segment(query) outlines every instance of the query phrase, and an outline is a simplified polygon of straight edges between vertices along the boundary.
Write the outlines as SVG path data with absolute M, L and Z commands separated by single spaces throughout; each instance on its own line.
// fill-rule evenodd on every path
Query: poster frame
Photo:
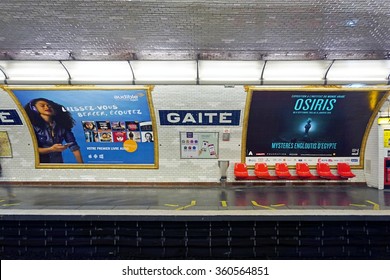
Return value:
M 1 138 L 5 139 L 5 143 L 8 147 L 8 149 L 7 149 L 9 153 L 5 153 L 2 147 L 0 147 L 0 158 L 13 158 L 12 147 L 9 136 L 8 131 L 6 131 L 0 130 L 0 132 Z
M 390 94 L 390 86 L 374 86 L 354 87 L 350 87 L 334 85 L 323 85 L 319 86 L 270 86 L 266 87 L 252 86 L 243 86 L 247 94 L 246 99 L 243 120 L 241 158 L 241 162 L 246 163 L 246 148 L 249 117 L 252 97 L 254 91 L 274 91 L 279 92 L 286 91 L 292 92 L 297 91 L 320 92 L 327 92 L 331 93 L 340 92 L 367 91 L 367 92 L 376 91 L 386 92 L 383 97 L 374 108 L 366 127 L 362 141 L 359 157 L 359 165 L 354 165 L 350 168 L 357 169 L 364 169 L 364 155 L 370 130 L 380 109 L 388 99 Z M 330 167 L 335 167 L 337 163 L 330 163 Z M 248 165 L 249 168 L 253 168 L 255 165 Z M 269 169 L 273 169 L 272 165 Z M 310 167 L 315 168 L 315 165 Z
M 38 169 L 159 169 L 159 163 L 158 136 L 157 132 L 155 111 L 153 106 L 152 97 L 152 91 L 155 87 L 152 85 L 138 86 L 105 86 L 83 85 L 65 85 L 43 86 L 16 86 L 2 85 L 1 88 L 8 93 L 22 114 L 30 133 L 33 144 L 35 163 L 35 168 Z M 52 163 L 40 163 L 38 149 L 38 144 L 33 127 L 21 103 L 14 93 L 13 90 L 51 91 L 93 90 L 105 90 L 109 91 L 120 90 L 145 90 L 146 93 L 150 117 L 152 123 L 152 127 L 154 142 L 154 164 L 131 164 L 127 163 L 119 164 L 91 164 L 87 163 L 79 164 L 72 164 L 62 163 L 58 164 Z

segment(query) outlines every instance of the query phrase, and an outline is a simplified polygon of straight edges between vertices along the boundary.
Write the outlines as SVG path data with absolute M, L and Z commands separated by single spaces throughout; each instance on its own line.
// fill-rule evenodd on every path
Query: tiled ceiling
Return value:
M 173 60 L 202 59 L 245 60 L 332 59 L 381 59 L 388 58 L 390 51 L 390 0 L 265 0 L 259 1 L 223 0 L 179 1 L 131 0 L 0 0 L 0 59 L 31 60 L 66 60 L 70 59 L 83 60 Z

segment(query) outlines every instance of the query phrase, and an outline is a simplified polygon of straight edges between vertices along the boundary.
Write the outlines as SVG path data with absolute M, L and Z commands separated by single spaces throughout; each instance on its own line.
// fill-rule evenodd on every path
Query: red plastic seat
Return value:
M 280 178 L 287 179 L 291 177 L 291 173 L 290 172 L 287 163 L 276 163 L 275 167 L 275 171 L 276 175 Z
M 352 173 L 350 165 L 347 163 L 337 163 L 337 172 L 340 177 L 347 178 L 352 178 L 356 176 L 354 173 Z
M 331 171 L 329 164 L 324 162 L 319 162 L 321 163 L 317 163 L 317 172 L 320 177 L 326 179 L 333 179 L 337 178 Z
M 269 172 L 268 167 L 269 166 L 265 163 L 255 163 L 255 167 L 254 172 L 257 177 L 263 179 L 271 179 L 272 177 Z
M 234 174 L 236 178 L 245 178 L 249 176 L 247 166 L 245 163 L 235 163 L 234 168 Z
M 296 172 L 298 176 L 298 177 L 303 178 L 313 177 L 313 174 L 311 173 L 309 165 L 307 163 L 299 162 L 300 163 L 296 163 Z

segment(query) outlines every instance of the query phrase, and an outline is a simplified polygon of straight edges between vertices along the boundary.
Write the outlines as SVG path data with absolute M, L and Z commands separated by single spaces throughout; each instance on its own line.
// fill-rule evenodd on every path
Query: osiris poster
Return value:
M 68 165 L 84 168 L 89 167 L 95 168 L 100 166 L 117 168 L 121 166 L 128 167 L 157 168 L 157 135 L 155 129 L 155 121 L 150 94 L 150 88 L 98 89 L 94 88 L 90 89 L 67 87 L 64 88 L 22 89 L 12 89 L 11 91 L 24 112 L 26 119 L 30 121 L 32 138 L 34 136 L 38 166 L 42 167 L 60 164 L 58 168 L 64 168 Z
M 248 98 L 249 110 L 247 117 L 246 143 L 245 150 L 245 163 L 250 164 L 263 161 L 274 162 L 284 161 L 291 165 L 298 161 L 305 161 L 310 164 L 314 164 L 319 161 L 324 161 L 335 164 L 339 162 L 347 162 L 353 165 L 360 165 L 366 136 L 371 125 L 373 116 L 386 95 L 386 91 L 370 90 L 352 90 L 328 89 L 300 90 L 290 90 L 286 89 L 276 90 L 250 90 Z

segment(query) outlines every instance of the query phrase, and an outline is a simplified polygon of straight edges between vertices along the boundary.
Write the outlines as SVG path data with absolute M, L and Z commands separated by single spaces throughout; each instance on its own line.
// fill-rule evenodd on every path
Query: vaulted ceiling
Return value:
M 232 60 L 346 59 L 388 59 L 390 52 L 390 0 L 265 0 L 259 1 L 223 0 L 203 0 L 199 1 L 173 0 L 158 1 L 154 0 L 44 0 L 37 1 L 16 0 L 0 0 L 0 59 L 31 60 L 189 60 L 197 59 Z

